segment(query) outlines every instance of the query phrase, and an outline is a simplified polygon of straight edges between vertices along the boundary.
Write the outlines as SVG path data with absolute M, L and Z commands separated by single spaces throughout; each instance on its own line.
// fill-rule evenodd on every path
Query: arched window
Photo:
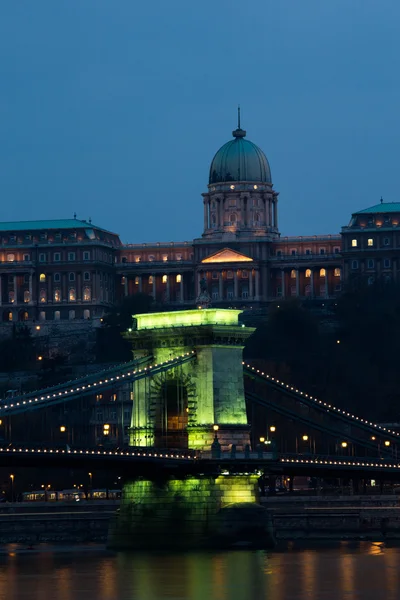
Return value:
M 61 292 L 59 288 L 55 288 L 54 293 L 54 302 L 61 302 Z
M 306 269 L 305 273 L 305 277 L 308 278 L 312 277 L 311 276 L 311 269 Z
M 27 311 L 20 311 L 19 316 L 19 320 L 22 321 L 28 321 L 29 317 L 29 315 Z
M 69 280 L 70 282 L 75 281 L 75 273 L 69 273 Z
M 177 283 L 181 283 L 182 279 L 182 275 L 181 274 L 177 274 L 176 277 L 176 281 Z
M 89 287 L 85 287 L 83 290 L 83 300 L 86 301 L 91 301 L 91 289 Z
M 15 295 L 14 291 L 10 291 L 8 294 L 8 297 L 9 303 L 14 303 L 15 301 Z
M 321 268 L 320 271 L 320 277 L 325 277 L 326 275 L 326 270 L 323 268 Z
M 46 275 L 43 273 L 41 273 L 39 278 L 40 280 L 40 282 L 45 282 L 46 280 Z
M 29 290 L 25 290 L 24 293 L 24 303 L 29 303 L 31 298 L 30 293 L 30 291 Z
M 71 320 L 75 319 L 75 310 L 70 310 L 69 313 L 69 319 Z
M 54 314 L 54 320 L 60 320 L 60 311 L 55 311 Z
M 334 271 L 334 276 L 336 277 L 340 277 L 341 275 L 341 269 L 339 268 L 335 268 Z
M 14 262 L 15 258 L 15 255 L 13 254 L 7 254 L 7 261 L 10 262 Z
M 231 215 L 230 213 L 229 221 L 230 219 L 230 224 L 236 224 L 237 220 L 237 216 L 236 213 L 232 213 Z
M 291 272 L 291 278 L 295 279 L 296 277 L 296 270 L 292 269 Z
M 46 315 L 45 311 L 41 311 L 39 314 L 39 320 L 42 321 L 46 320 Z
M 69 291 L 69 301 L 71 302 L 75 302 L 76 300 L 76 292 L 75 288 L 70 288 Z
M 40 292 L 40 298 L 39 298 L 41 303 L 43 303 L 47 302 L 47 293 L 46 289 L 41 289 Z
M 83 311 L 83 315 L 84 319 L 90 319 L 90 311 L 89 309 L 86 309 Z
M 148 281 L 149 284 L 152 285 L 154 281 L 154 277 L 151 275 L 150 274 Z
M 163 275 L 162 278 L 162 283 L 166 284 L 168 280 L 168 276 L 167 275 Z

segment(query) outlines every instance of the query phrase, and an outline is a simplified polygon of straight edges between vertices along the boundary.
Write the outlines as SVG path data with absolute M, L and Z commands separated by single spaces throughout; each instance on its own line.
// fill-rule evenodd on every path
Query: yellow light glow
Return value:
M 384 442 L 385 446 L 390 446 L 390 441 L 387 440 Z
M 104 430 L 109 430 L 110 429 L 110 425 L 108 424 L 104 424 Z
M 66 431 L 66 427 L 62 425 L 61 427 L 60 425 L 60 432 L 64 433 Z
M 238 321 L 239 315 L 244 311 L 231 309 L 206 309 L 200 310 L 197 309 L 193 310 L 179 311 L 156 313 L 138 314 L 133 316 L 137 324 L 137 330 L 150 329 L 156 329 L 176 327 L 188 327 L 192 326 L 213 324 L 224 325 L 233 325 L 238 326 Z
M 238 262 L 253 262 L 253 259 L 247 256 L 233 250 L 226 248 L 218 252 L 217 252 L 202 260 L 202 263 L 215 263 Z
M 43 357 L 42 356 L 38 356 L 38 360 L 41 361 L 43 360 Z
M 348 446 L 347 441 L 346 443 L 345 441 L 341 443 L 342 448 L 346 448 Z
M 182 277 L 181 274 L 177 274 L 176 277 L 176 282 L 179 283 L 182 281 Z
M 308 441 L 309 438 L 308 435 L 303 435 L 302 438 L 303 441 Z
M 216 424 L 213 425 L 213 429 L 216 433 L 219 429 L 219 426 Z
M 260 442 L 260 443 L 264 443 L 265 441 L 265 437 L 261 437 L 259 438 Z
M 274 426 L 270 426 L 270 430 L 271 432 L 275 432 L 276 431 L 276 427 Z
M 376 440 L 376 437 L 375 436 L 371 436 L 371 440 L 374 441 Z

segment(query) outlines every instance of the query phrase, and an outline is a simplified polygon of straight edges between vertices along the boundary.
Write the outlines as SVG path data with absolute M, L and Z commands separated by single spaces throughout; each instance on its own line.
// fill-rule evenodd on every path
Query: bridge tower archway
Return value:
M 255 330 L 238 323 L 241 310 L 219 309 L 199 309 L 193 310 L 135 315 L 133 319 L 134 327 L 124 336 L 131 341 L 135 359 L 147 356 L 150 362 L 157 364 L 188 353 L 195 353 L 195 360 L 176 366 L 169 372 L 159 376 L 135 381 L 133 385 L 133 406 L 130 433 L 130 445 L 137 447 L 145 446 L 209 450 L 214 438 L 214 425 L 218 425 L 218 439 L 225 451 L 234 443 L 239 451 L 250 443 L 250 427 L 247 420 L 243 378 L 242 353 L 245 341 Z

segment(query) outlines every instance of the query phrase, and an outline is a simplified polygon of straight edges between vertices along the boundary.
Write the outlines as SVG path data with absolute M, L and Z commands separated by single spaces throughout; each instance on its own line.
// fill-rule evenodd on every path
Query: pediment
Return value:
M 213 254 L 209 256 L 202 260 L 202 263 L 218 263 L 241 262 L 253 262 L 253 259 L 247 256 L 229 248 L 226 248 Z

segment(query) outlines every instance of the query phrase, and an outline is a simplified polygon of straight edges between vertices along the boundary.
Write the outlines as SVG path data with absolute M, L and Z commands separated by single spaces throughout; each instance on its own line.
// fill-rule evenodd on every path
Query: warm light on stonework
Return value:
M 233 325 L 238 326 L 238 318 L 242 311 L 230 309 L 208 309 L 196 310 L 179 311 L 159 313 L 151 313 L 134 315 L 137 325 L 137 330 L 150 329 L 157 329 L 175 327 L 188 327 L 192 326 L 213 324 L 224 325 Z
M 226 248 L 202 260 L 202 263 L 215 263 L 238 262 L 253 262 L 253 259 L 247 256 L 230 249 Z

